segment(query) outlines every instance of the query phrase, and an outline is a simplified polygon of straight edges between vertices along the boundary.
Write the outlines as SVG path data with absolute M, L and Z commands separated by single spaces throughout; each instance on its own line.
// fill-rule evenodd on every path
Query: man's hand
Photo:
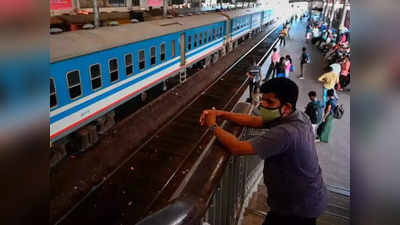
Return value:
M 210 127 L 216 124 L 216 117 L 223 115 L 223 112 L 225 111 L 217 110 L 213 107 L 212 109 L 208 110 L 204 110 L 200 118 L 200 122 L 201 126 L 205 126 Z

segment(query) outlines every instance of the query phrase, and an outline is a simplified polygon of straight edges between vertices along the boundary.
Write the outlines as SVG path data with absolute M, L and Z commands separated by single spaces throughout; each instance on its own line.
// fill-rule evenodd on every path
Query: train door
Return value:
M 185 42 L 185 33 L 181 33 L 180 36 L 180 50 L 181 62 L 181 66 L 185 66 L 186 57 L 185 56 L 186 45 Z M 186 80 L 186 68 L 185 68 L 179 72 L 179 79 L 180 83 L 184 83 Z
M 261 30 L 262 30 L 264 23 L 264 17 L 265 11 L 262 11 L 261 13 L 261 17 L 260 26 Z
M 181 66 L 185 65 L 185 45 L 186 47 L 185 42 L 185 33 L 181 33 L 180 36 L 180 48 L 181 62 Z

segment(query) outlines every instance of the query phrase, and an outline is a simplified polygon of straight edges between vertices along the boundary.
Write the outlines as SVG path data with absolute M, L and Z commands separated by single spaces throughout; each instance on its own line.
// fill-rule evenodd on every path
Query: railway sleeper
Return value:
M 67 146 L 66 146 L 68 142 L 66 138 L 64 138 L 56 142 L 52 146 L 50 150 L 50 165 L 51 169 L 53 167 L 63 159 L 66 157 L 67 153 Z

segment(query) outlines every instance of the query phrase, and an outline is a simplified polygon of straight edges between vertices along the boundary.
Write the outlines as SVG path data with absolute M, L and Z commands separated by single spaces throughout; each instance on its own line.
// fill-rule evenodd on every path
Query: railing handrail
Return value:
M 204 215 L 208 207 L 214 193 L 224 173 L 231 155 L 214 137 L 208 145 L 210 149 L 204 149 L 208 152 L 201 161 L 188 181 L 185 186 L 179 194 L 179 197 L 174 200 L 164 208 L 152 214 L 136 224 L 137 225 L 192 225 L 199 221 Z M 233 112 L 250 114 L 252 108 L 252 104 L 240 102 L 234 106 Z M 237 137 L 242 131 L 243 127 L 229 122 L 225 124 L 224 128 L 231 132 Z

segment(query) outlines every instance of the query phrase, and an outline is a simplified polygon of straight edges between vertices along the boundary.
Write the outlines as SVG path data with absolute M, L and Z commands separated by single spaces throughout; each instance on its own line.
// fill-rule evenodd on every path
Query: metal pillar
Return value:
M 126 3 L 128 10 L 132 10 L 132 0 L 126 0 Z
M 100 25 L 100 14 L 99 9 L 97 5 L 97 0 L 93 0 L 93 5 L 94 21 L 94 25 L 95 27 L 99 27 Z
M 324 15 L 324 21 L 327 22 L 328 22 L 329 16 L 331 14 L 329 14 L 331 10 L 330 6 L 329 8 L 329 2 L 331 1 L 327 0 L 326 9 Z
M 139 2 L 141 10 L 142 9 L 148 10 L 146 9 L 148 9 L 147 5 L 147 1 L 145 0 L 140 0 Z
M 350 0 L 344 0 L 343 8 L 342 10 L 342 14 L 339 26 L 338 28 L 343 27 L 345 22 L 347 11 L 347 9 L 346 9 L 348 5 L 349 1 Z
M 322 20 L 325 21 L 325 17 L 327 16 L 325 16 L 328 6 L 328 2 L 324 2 L 323 7 L 322 16 Z
M 335 13 L 335 7 L 337 0 L 333 0 L 333 3 L 332 8 L 330 13 L 329 22 L 329 29 L 333 28 L 332 27 L 333 18 Z
M 73 6 L 73 11 L 75 12 L 79 12 L 80 8 L 80 1 L 79 0 L 75 0 L 72 2 Z
M 166 17 L 168 13 L 168 0 L 163 0 L 163 16 Z

